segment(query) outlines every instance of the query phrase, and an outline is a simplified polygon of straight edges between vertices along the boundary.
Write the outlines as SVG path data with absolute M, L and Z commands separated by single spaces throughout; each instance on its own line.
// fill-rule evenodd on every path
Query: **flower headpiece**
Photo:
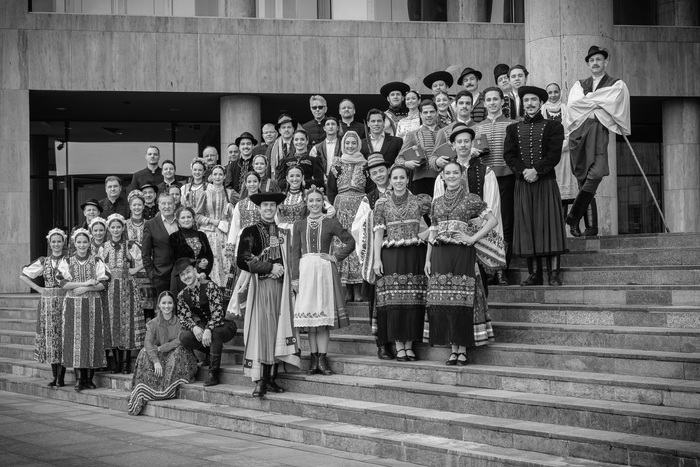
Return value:
M 131 205 L 132 200 L 136 198 L 142 199 L 140 200 L 145 203 L 145 198 L 143 192 L 137 189 L 135 189 L 130 192 L 127 199 L 129 205 L 130 203 Z
M 190 164 L 190 168 L 191 170 L 196 163 L 202 164 L 206 169 L 206 163 L 203 158 L 199 157 L 195 157 Z
M 104 225 L 106 230 L 108 228 L 107 221 L 103 218 L 98 216 L 98 217 L 93 218 L 88 225 L 88 227 L 91 231 L 95 224 L 100 223 Z
M 315 185 L 310 185 L 312 186 L 308 189 L 304 190 L 304 197 L 308 197 L 309 194 L 314 193 L 318 193 L 322 195 L 324 195 L 324 188 L 322 187 L 318 187 Z
M 89 240 L 91 239 L 91 235 L 89 231 L 87 229 L 83 228 L 79 228 L 75 230 L 74 230 L 71 235 L 71 239 L 74 243 L 78 235 L 85 235 L 88 239 Z
M 49 242 L 53 235 L 60 235 L 65 243 L 67 237 L 66 233 L 62 230 L 58 228 L 53 228 L 55 229 L 50 230 L 47 235 L 46 238 Z
M 114 221 L 118 221 L 123 225 L 127 224 L 125 219 L 121 214 L 117 213 L 114 213 L 109 216 L 108 217 L 106 221 L 107 225 L 109 225 Z

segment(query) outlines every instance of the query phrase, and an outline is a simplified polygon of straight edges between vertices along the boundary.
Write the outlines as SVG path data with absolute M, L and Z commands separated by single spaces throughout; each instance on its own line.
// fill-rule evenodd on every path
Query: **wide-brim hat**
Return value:
M 257 193 L 250 196 L 250 200 L 259 207 L 263 202 L 267 202 L 271 201 L 279 205 L 285 200 L 286 196 L 284 193 L 272 192 L 265 193 Z
M 518 94 L 521 100 L 522 100 L 525 94 L 535 94 L 540 99 L 541 103 L 546 102 L 548 98 L 548 94 L 545 89 L 539 87 L 533 86 L 523 86 L 518 89 Z
M 173 274 L 178 275 L 190 266 L 195 266 L 196 260 L 192 258 L 187 257 L 183 257 L 178 259 L 175 263 L 173 269 Z
M 474 130 L 461 122 L 454 125 L 451 133 L 449 139 L 452 144 L 458 135 L 464 133 L 468 133 L 471 135 L 471 139 L 474 140 L 476 134 Z
M 603 55 L 607 60 L 609 56 L 607 49 L 598 47 L 599 46 L 594 45 L 589 48 L 588 53 L 585 57 L 585 62 L 588 62 L 589 58 L 594 55 L 599 54 Z
M 462 85 L 463 81 L 466 76 L 470 74 L 474 74 L 479 81 L 481 80 L 483 76 L 481 72 L 470 67 L 466 67 L 461 73 L 460 76 L 457 81 L 457 85 Z
M 454 78 L 453 78 L 452 74 L 446 71 L 437 71 L 427 75 L 423 80 L 423 84 L 428 88 L 432 88 L 433 83 L 436 81 L 444 81 L 449 89 L 454 82 Z
M 277 123 L 275 125 L 275 129 L 279 134 L 280 126 L 285 123 L 291 122 L 295 131 L 298 126 L 298 122 L 290 116 L 286 114 L 282 114 L 278 119 Z
M 257 146 L 258 142 L 251 133 L 247 132 L 243 132 L 239 137 L 235 139 L 235 142 L 236 146 L 239 146 L 241 140 L 244 139 L 248 139 L 252 141 L 253 146 Z
M 510 67 L 506 64 L 498 64 L 494 69 L 494 81 L 497 82 L 499 77 L 503 75 L 508 75 Z
M 382 165 L 388 168 L 391 166 L 384 158 L 381 152 L 373 152 L 369 154 L 367 160 L 367 164 L 366 169 L 369 170 L 375 167 L 382 166 Z
M 80 206 L 82 211 L 84 211 L 86 206 L 92 206 L 96 207 L 99 211 L 101 213 L 103 212 L 103 208 L 100 205 L 98 200 L 93 198 L 87 200 Z
M 404 82 L 396 81 L 394 82 L 387 83 L 380 88 L 380 93 L 384 98 L 388 97 L 391 92 L 395 91 L 399 91 L 403 96 L 410 90 L 410 86 Z
M 152 181 L 148 181 L 141 185 L 140 190 L 142 193 L 146 188 L 150 188 L 154 189 L 155 193 L 158 194 L 159 190 L 158 186 Z

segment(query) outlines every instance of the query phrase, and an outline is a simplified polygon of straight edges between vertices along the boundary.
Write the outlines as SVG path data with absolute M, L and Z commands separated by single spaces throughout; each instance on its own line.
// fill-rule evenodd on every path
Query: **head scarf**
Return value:
M 344 134 L 341 143 L 341 152 L 342 150 L 341 162 L 348 163 L 357 163 L 366 161 L 360 151 L 361 145 L 361 140 L 358 134 L 354 131 L 349 131 Z M 355 150 L 351 153 L 346 152 L 345 147 L 345 141 L 350 138 L 354 138 L 357 142 L 357 146 Z

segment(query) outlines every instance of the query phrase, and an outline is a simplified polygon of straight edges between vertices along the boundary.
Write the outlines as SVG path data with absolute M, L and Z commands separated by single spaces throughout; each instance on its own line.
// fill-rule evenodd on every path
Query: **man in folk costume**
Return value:
M 388 100 L 389 104 L 389 108 L 383 113 L 386 115 L 384 132 L 392 136 L 396 135 L 396 126 L 400 120 L 408 115 L 408 109 L 405 105 L 404 101 L 406 93 L 410 90 L 410 86 L 402 82 L 391 82 L 384 85 L 380 89 L 380 94 Z
M 252 166 L 253 156 L 253 149 L 258 143 L 252 134 L 248 132 L 243 132 L 238 138 L 236 138 L 234 144 L 239 148 L 240 152 L 239 156 L 237 157 L 227 165 L 224 184 L 226 188 L 233 189 L 236 194 L 236 202 L 241 192 L 245 186 L 244 178 L 248 172 L 253 170 Z
M 478 123 L 484 119 L 487 113 L 484 103 L 483 93 L 479 92 L 479 85 L 483 75 L 481 72 L 470 67 L 466 67 L 461 73 L 457 81 L 458 85 L 463 86 L 464 90 L 469 91 L 472 96 L 472 107 L 470 117 L 475 123 Z M 453 109 L 457 114 L 456 100 L 452 104 Z
M 412 194 L 427 194 L 433 196 L 434 181 L 438 174 L 436 166 L 430 163 L 432 154 L 436 147 L 435 143 L 438 130 L 437 115 L 437 106 L 433 101 L 425 99 L 419 105 L 419 111 L 421 116 L 422 124 L 418 129 L 408 134 L 405 139 L 396 163 L 405 165 L 405 167 L 413 171 L 411 190 Z M 421 158 L 414 158 L 411 154 L 420 154 Z
M 226 320 L 221 289 L 213 281 L 201 282 L 196 268 L 196 260 L 189 258 L 181 258 L 176 261 L 173 272 L 178 275 L 186 287 L 180 291 L 177 298 L 178 309 L 178 315 L 182 328 L 179 338 L 183 347 L 193 350 L 200 350 L 209 354 L 210 360 L 209 372 L 203 386 L 211 386 L 219 384 L 219 375 L 223 345 L 235 337 L 237 330 L 236 324 L 231 320 Z
M 239 314 L 243 304 L 239 297 L 247 281 L 247 299 L 245 303 L 244 340 L 245 344 L 244 361 L 244 373 L 256 383 L 253 397 L 263 397 L 268 390 L 279 393 L 285 391 L 275 382 L 279 360 L 297 367 L 300 365 L 298 342 L 293 326 L 293 309 L 291 283 L 288 265 L 288 255 L 291 245 L 283 241 L 283 237 L 274 220 L 278 205 L 284 201 L 286 195 L 282 193 L 259 193 L 250 196 L 251 201 L 258 206 L 261 216 L 261 221 L 243 230 L 239 239 L 236 257 L 238 267 L 248 274 L 242 274 L 231 301 L 234 305 L 229 304 L 229 310 Z
M 471 93 L 467 90 L 462 90 L 456 95 L 452 104 L 455 110 L 456 120 L 448 125 L 438 130 L 435 142 L 435 147 L 437 148 L 449 142 L 450 134 L 455 126 L 461 123 L 466 125 L 472 127 L 476 124 L 471 118 L 473 97 Z
M 297 121 L 287 114 L 281 114 L 275 127 L 276 132 L 280 135 L 274 142 L 268 146 L 266 153 L 271 178 L 276 180 L 276 169 L 279 163 L 286 157 L 295 153 L 292 139 L 298 125 Z
M 437 95 L 440 91 L 447 93 L 449 89 L 452 85 L 454 81 L 452 74 L 446 71 L 436 71 L 429 74 L 423 79 L 423 83 L 427 88 L 431 90 L 433 96 Z
M 612 77 L 605 72 L 608 62 L 609 53 L 606 49 L 595 46 L 591 46 L 585 58 L 592 76 L 576 82 L 570 91 L 564 125 L 569 139 L 569 147 L 573 173 L 577 179 L 580 190 L 566 219 L 572 235 L 577 237 L 582 235 L 579 226 L 580 220 L 590 208 L 589 221 L 590 227 L 586 229 L 585 235 L 598 235 L 597 206 L 594 197 L 598 187 L 604 177 L 609 174 L 607 146 L 609 139 L 609 131 L 624 135 L 629 135 L 631 126 L 629 105 L 630 101 L 629 92 L 626 85 L 622 80 Z

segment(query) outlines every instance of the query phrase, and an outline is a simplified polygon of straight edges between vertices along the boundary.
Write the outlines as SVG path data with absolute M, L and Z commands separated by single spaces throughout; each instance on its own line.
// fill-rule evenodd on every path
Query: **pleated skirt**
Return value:
M 547 256 L 566 253 L 566 240 L 565 225 L 558 185 L 556 179 L 542 179 L 532 184 L 520 179 L 515 179 L 514 202 L 515 217 L 513 233 L 513 254 L 522 257 Z
M 300 259 L 299 268 L 300 276 L 299 289 L 294 308 L 294 327 L 300 328 L 319 327 L 325 327 L 329 329 L 335 329 L 349 325 L 349 319 L 347 314 L 344 293 L 336 265 L 317 254 L 306 254 Z

